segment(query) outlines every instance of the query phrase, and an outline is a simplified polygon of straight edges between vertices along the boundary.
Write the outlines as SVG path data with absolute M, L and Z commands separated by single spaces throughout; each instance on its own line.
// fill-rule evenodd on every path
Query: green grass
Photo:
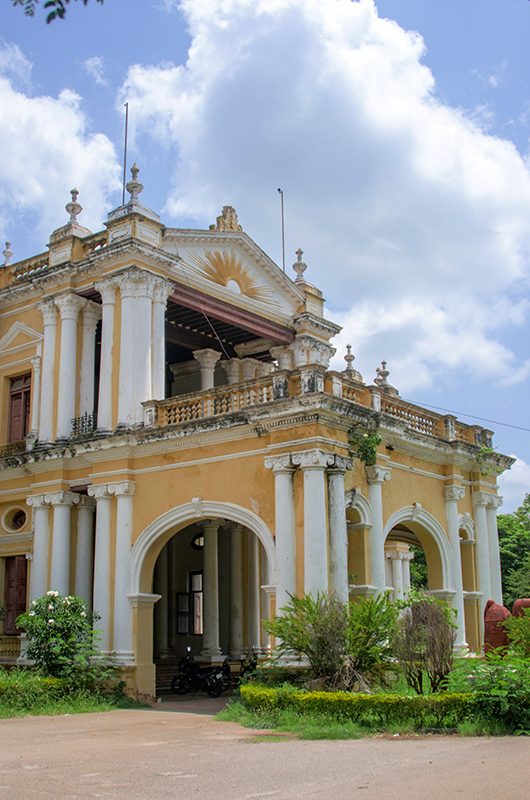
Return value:
M 117 692 L 109 696 L 86 691 L 74 692 L 61 681 L 42 677 L 36 671 L 20 669 L 5 670 L 0 668 L 0 718 L 9 718 L 33 715 L 58 715 L 108 711 L 119 708 L 139 708 L 143 707 L 140 703 Z
M 217 720 L 237 722 L 247 728 L 275 731 L 294 734 L 297 738 L 307 740 L 338 739 L 356 739 L 366 735 L 371 731 L 351 721 L 345 720 L 338 720 L 328 715 L 316 714 L 306 714 L 302 715 L 288 709 L 278 709 L 267 712 L 256 712 L 248 709 L 241 703 L 237 701 L 231 703 L 223 710 L 216 715 Z M 258 741 L 285 740 L 284 737 L 276 737 L 272 736 L 260 737 Z

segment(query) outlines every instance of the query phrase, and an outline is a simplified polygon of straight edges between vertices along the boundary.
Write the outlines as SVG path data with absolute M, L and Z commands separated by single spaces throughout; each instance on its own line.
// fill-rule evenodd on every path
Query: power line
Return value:
M 433 405 L 412 400 L 408 401 L 408 402 L 415 405 L 446 412 L 454 415 L 460 417 L 462 416 L 497 425 L 527 432 L 530 432 L 530 428 L 525 427 L 512 424 L 478 416 Z

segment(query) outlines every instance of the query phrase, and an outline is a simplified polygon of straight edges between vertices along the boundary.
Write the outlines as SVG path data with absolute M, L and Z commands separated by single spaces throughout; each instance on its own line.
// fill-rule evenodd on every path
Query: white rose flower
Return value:
M 48 625 L 52 625 L 54 624 L 54 620 L 52 619 L 48 619 Z

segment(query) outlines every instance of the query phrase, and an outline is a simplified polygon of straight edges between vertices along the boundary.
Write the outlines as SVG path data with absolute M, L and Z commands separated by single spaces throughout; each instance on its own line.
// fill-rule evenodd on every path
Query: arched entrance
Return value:
M 196 657 L 206 661 L 222 660 L 227 653 L 236 658 L 249 649 L 259 650 L 267 646 L 261 622 L 270 615 L 268 600 L 270 587 L 275 570 L 273 537 L 264 522 L 255 513 L 234 504 L 195 500 L 189 503 L 170 510 L 152 522 L 143 532 L 133 547 L 130 556 L 130 600 L 136 612 L 135 628 L 135 652 L 138 684 L 142 690 L 153 695 L 155 678 L 153 653 L 159 661 L 180 657 L 189 645 Z

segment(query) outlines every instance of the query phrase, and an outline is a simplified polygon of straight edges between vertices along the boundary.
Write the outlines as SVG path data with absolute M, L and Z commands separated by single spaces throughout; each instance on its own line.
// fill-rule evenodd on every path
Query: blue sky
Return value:
M 66 21 L 45 25 L 42 12 L 29 20 L 7 0 L 0 0 L 0 142 L 4 159 L 0 171 L 0 235 L 12 241 L 16 259 L 43 251 L 49 231 L 64 221 L 69 188 L 79 187 L 83 223 L 98 230 L 107 211 L 119 203 L 124 101 L 129 100 L 131 116 L 130 158 L 138 160 L 145 189 L 142 197 L 170 225 L 207 227 L 224 203 L 235 204 L 245 230 L 278 261 L 280 254 L 277 186 L 285 189 L 288 264 L 300 245 L 309 264 L 307 277 L 326 291 L 329 316 L 345 326 L 338 340 L 337 364 L 349 341 L 357 357 L 355 365 L 370 383 L 382 358 L 388 359 L 392 380 L 405 398 L 529 429 L 530 359 L 530 179 L 529 164 L 530 108 L 529 63 L 530 3 L 518 0 L 309 0 L 106 0 L 104 5 L 70 6 Z M 502 483 L 506 511 L 513 509 L 530 489 L 530 432 L 492 423 L 497 450 L 516 455 L 519 461 Z

